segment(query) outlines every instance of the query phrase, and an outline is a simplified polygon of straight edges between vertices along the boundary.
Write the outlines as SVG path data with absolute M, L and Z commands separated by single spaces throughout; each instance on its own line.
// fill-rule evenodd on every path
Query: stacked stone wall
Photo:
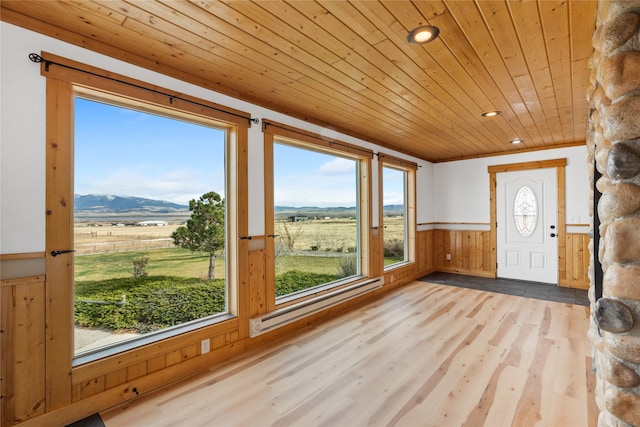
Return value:
M 619 427 L 640 426 L 640 1 L 599 1 L 596 30 L 593 37 L 594 51 L 592 58 L 592 69 L 588 142 L 591 163 L 602 175 L 595 185 L 602 194 L 596 209 L 601 223 L 599 230 L 601 238 L 599 248 L 591 248 L 597 251 L 603 272 L 602 297 L 596 301 L 593 266 L 591 272 L 591 318 L 590 335 L 594 349 L 594 367 L 596 371 L 596 402 L 601 411 L 598 421 L 599 427 L 612 426 Z M 594 173 L 593 167 L 590 173 L 593 181 Z

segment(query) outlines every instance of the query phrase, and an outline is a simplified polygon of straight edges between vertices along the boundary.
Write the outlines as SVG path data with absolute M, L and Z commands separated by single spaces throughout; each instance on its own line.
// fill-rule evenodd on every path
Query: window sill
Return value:
M 80 353 L 74 356 L 72 364 L 73 368 L 92 362 L 132 350 L 164 340 L 202 328 L 222 323 L 222 322 L 237 318 L 233 315 L 228 313 L 223 313 L 203 319 L 199 319 L 155 332 L 150 333 L 120 341 L 116 343 Z
M 360 275 L 339 280 L 315 287 L 305 290 L 300 291 L 279 297 L 276 298 L 276 308 L 284 307 L 293 303 L 320 296 L 327 292 L 339 289 L 348 285 L 353 285 L 368 278 L 367 277 Z
M 395 263 L 384 267 L 384 271 L 385 273 L 394 270 L 407 267 L 412 266 L 416 263 L 413 261 L 404 261 L 402 262 Z

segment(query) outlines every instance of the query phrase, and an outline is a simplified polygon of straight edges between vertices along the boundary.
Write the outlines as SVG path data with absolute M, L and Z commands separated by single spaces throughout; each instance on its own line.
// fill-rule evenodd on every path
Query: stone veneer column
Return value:
M 597 24 L 593 39 L 591 90 L 589 96 L 591 110 L 587 140 L 591 165 L 595 161 L 598 171 L 604 175 L 595 183 L 602 194 L 597 208 L 600 221 L 600 247 L 596 249 L 604 271 L 603 296 L 596 304 L 592 269 L 591 273 L 591 321 L 589 335 L 594 347 L 594 366 L 596 370 L 596 401 L 600 411 L 598 426 L 640 426 L 640 33 L 640 0 L 628 1 L 600 1 L 598 7 Z

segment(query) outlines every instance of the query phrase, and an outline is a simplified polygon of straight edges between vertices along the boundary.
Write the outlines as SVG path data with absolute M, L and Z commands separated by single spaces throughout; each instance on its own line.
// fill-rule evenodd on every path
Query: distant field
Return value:
M 174 247 L 170 235 L 179 225 L 178 223 L 161 226 L 114 226 L 107 222 L 75 226 L 75 278 L 80 281 L 131 277 L 133 270 L 133 262 L 146 257 L 150 258 L 145 269 L 149 275 L 190 277 L 206 279 L 208 270 L 208 255 L 203 253 L 193 253 L 187 250 Z M 313 220 L 295 223 L 277 223 L 275 233 L 284 236 L 284 227 L 297 236 L 292 249 L 288 251 L 280 239 L 278 246 L 276 273 L 280 274 L 286 271 L 294 270 L 326 274 L 338 274 L 342 257 L 355 250 L 356 242 L 356 221 L 347 219 L 335 219 L 331 220 Z M 386 239 L 401 237 L 403 218 L 393 218 L 386 221 L 388 227 L 384 230 Z M 216 278 L 225 278 L 224 260 L 220 257 L 216 262 Z M 385 260 L 386 264 L 394 260 Z M 312 247 L 318 248 L 312 251 Z
M 173 247 L 170 236 L 180 224 L 176 223 L 170 223 L 166 226 L 114 226 L 109 222 L 99 223 L 95 222 L 90 225 L 76 225 L 74 231 L 75 247 L 79 255 L 91 253 L 104 253 L 165 248 Z M 319 251 L 345 251 L 356 245 L 356 220 L 342 219 L 331 219 L 329 220 L 312 220 L 294 223 L 289 222 L 285 223 L 279 221 L 276 225 L 276 234 L 285 235 L 284 227 L 288 228 L 290 233 L 299 233 L 293 247 L 293 251 L 305 251 L 310 250 L 312 246 L 317 246 Z M 402 237 L 403 218 L 389 218 L 385 220 L 386 227 L 384 231 L 385 239 L 393 239 Z

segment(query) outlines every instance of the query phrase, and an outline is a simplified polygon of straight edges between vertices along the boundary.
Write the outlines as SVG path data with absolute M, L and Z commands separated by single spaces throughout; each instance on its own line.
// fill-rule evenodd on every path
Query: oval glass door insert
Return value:
M 532 235 L 536 227 L 538 219 L 538 205 L 535 194 L 532 188 L 525 185 L 520 188 L 515 195 L 513 213 L 514 222 L 517 230 L 524 237 L 528 237 Z

